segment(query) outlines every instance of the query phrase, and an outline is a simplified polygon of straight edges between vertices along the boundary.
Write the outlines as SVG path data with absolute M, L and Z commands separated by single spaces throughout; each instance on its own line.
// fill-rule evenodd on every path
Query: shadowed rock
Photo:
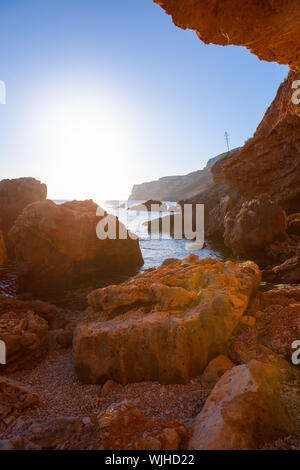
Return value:
M 20 273 L 19 290 L 33 292 L 59 290 L 83 283 L 87 283 L 97 276 L 105 278 L 114 273 L 133 273 L 143 262 L 138 240 L 130 238 L 124 226 L 116 219 L 117 238 L 120 229 L 124 229 L 129 238 L 125 239 L 111 239 L 99 240 L 96 233 L 97 225 L 107 214 L 100 217 L 96 215 L 97 205 L 92 201 L 75 201 L 57 205 L 51 201 L 47 200 L 28 205 L 18 218 L 9 234 L 9 241 L 14 250 Z
M 26 178 L 10 179 L 5 179 L 0 182 L 0 217 L 2 219 L 1 227 L 6 235 L 16 219 L 27 205 L 37 201 L 46 199 L 47 193 L 47 186 L 36 179 L 24 177 Z

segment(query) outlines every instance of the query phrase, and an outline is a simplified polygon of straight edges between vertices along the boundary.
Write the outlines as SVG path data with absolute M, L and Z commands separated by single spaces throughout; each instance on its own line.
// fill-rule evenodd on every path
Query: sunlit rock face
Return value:
M 259 194 L 268 194 L 275 200 L 289 213 L 298 212 L 300 197 L 300 104 L 294 104 L 293 99 L 294 92 L 293 83 L 300 80 L 300 73 L 291 72 L 286 80 L 280 87 L 275 99 L 267 111 L 253 138 L 239 151 L 233 154 L 223 167 L 223 173 L 230 186 L 245 198 L 249 199 Z
M 293 418 L 288 412 L 286 403 L 281 394 L 281 384 L 292 377 L 290 370 L 281 370 L 270 364 L 254 360 L 249 363 L 235 367 L 228 372 L 222 377 L 213 390 L 200 414 L 196 418 L 191 429 L 191 436 L 188 442 L 188 448 L 198 450 L 251 450 L 256 449 L 265 442 L 271 442 L 278 438 L 286 436 L 295 432 L 295 424 Z
M 261 2 L 230 0 L 226 1 L 170 0 L 154 0 L 171 15 L 175 24 L 182 28 L 195 30 L 199 38 L 205 43 L 212 43 L 222 45 L 238 45 L 246 47 L 261 59 L 289 65 L 294 70 L 280 87 L 276 97 L 258 128 L 253 138 L 242 148 L 233 154 L 229 160 L 225 162 L 222 169 L 224 177 L 232 189 L 247 199 L 264 193 L 268 194 L 290 213 L 299 210 L 300 186 L 300 105 L 292 101 L 295 90 L 292 86 L 300 77 L 300 3 L 296 0 Z
M 247 307 L 250 298 L 260 282 L 260 272 L 255 264 L 236 264 L 230 261 L 223 263 L 210 259 L 201 260 L 194 254 L 183 260 L 176 260 L 153 271 L 146 272 L 118 286 L 110 286 L 92 292 L 89 296 L 90 307 L 75 331 L 73 348 L 76 370 L 81 381 L 88 383 L 105 383 L 109 378 L 122 383 L 152 380 L 157 380 L 163 383 L 184 383 L 201 373 L 211 359 L 222 352 L 226 343 Z
M 0 182 L 0 218 L 2 218 L 1 227 L 3 231 L 5 235 L 12 226 L 16 219 L 27 205 L 37 201 L 46 199 L 47 193 L 47 186 L 34 178 L 24 177 L 25 178 L 11 179 L 5 179 Z
M 274 100 L 252 138 L 240 149 L 232 153 L 229 158 L 217 163 L 212 169 L 217 200 L 207 215 L 206 237 L 221 239 L 224 235 L 226 245 L 232 248 L 236 253 L 250 256 L 254 250 L 274 241 L 284 232 L 284 219 L 278 208 L 278 217 L 271 219 L 268 214 L 259 221 L 259 230 L 253 228 L 249 234 L 247 228 L 251 222 L 251 213 L 241 219 L 238 215 L 241 210 L 244 216 L 246 211 L 241 208 L 242 202 L 249 206 L 262 196 L 271 198 L 273 206 L 277 205 L 289 215 L 299 212 L 300 194 L 300 94 L 297 88 L 300 80 L 300 4 L 296 0 L 264 2 L 259 2 L 232 0 L 225 1 L 167 0 L 154 0 L 171 15 L 175 24 L 182 28 L 195 30 L 198 36 L 203 42 L 224 45 L 230 44 L 244 46 L 261 59 L 290 65 L 292 70 L 286 80 L 282 83 Z M 206 201 L 206 192 L 195 197 L 197 201 Z M 275 225 L 278 218 L 280 223 Z
M 244 46 L 262 60 L 287 64 L 294 70 L 300 72 L 300 5 L 298 0 L 272 0 L 268 1 L 238 0 L 153 0 L 172 16 L 174 24 L 182 28 L 194 30 L 202 41 L 207 44 L 232 45 Z
M 100 240 L 97 236 L 96 230 L 99 222 L 108 214 L 97 216 L 97 206 L 92 200 L 68 202 L 64 204 L 58 205 L 49 200 L 34 203 L 26 207 L 16 221 L 9 233 L 9 243 L 14 251 L 20 273 L 19 286 L 20 291 L 35 292 L 49 292 L 86 284 L 91 281 L 97 276 L 101 279 L 105 279 L 111 275 L 125 273 L 135 273 L 137 268 L 143 264 L 143 260 L 140 249 L 138 240 L 131 238 L 123 225 L 116 218 L 116 225 L 118 229 L 124 229 L 127 235 L 127 239 L 110 239 Z

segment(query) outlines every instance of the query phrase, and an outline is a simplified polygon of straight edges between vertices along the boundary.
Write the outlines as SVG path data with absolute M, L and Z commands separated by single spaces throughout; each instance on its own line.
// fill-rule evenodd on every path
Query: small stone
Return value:
M 140 444 L 141 450 L 161 450 L 162 448 L 161 441 L 153 437 L 147 437 L 141 441 L 141 446 Z
M 103 386 L 101 392 L 101 396 L 104 397 L 105 397 L 111 393 L 118 385 L 115 381 L 111 380 L 108 380 Z
M 180 442 L 181 440 L 179 435 L 175 429 L 170 428 L 166 428 L 163 432 L 163 435 L 165 439 L 165 449 L 168 450 L 176 450 L 179 448 Z
M 82 423 L 85 425 L 87 425 L 91 423 L 91 418 L 89 417 L 85 417 L 82 419 Z
M 201 377 L 201 382 L 203 386 L 209 387 L 213 387 L 219 380 L 223 376 L 225 372 L 232 369 L 235 365 L 228 357 L 224 355 L 220 355 L 211 361 L 206 368 Z
M 250 316 L 244 315 L 241 319 L 241 324 L 251 327 L 255 325 L 256 321 L 256 318 L 252 316 Z

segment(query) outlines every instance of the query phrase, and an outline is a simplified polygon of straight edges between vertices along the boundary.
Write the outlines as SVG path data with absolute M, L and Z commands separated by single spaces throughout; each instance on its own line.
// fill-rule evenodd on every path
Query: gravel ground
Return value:
M 155 419 L 169 421 L 174 420 L 187 424 L 197 415 L 203 406 L 210 391 L 202 387 L 199 379 L 194 379 L 185 385 L 162 385 L 158 383 L 148 382 L 129 384 L 125 386 L 113 383 L 109 387 L 103 387 L 99 385 L 83 385 L 79 383 L 74 370 L 71 350 L 61 350 L 50 353 L 45 360 L 33 370 L 14 373 L 10 377 L 28 386 L 39 395 L 42 405 L 36 409 L 28 410 L 18 419 L 10 424 L 5 432 L 0 433 L 0 439 L 11 439 L 17 436 L 20 429 L 30 425 L 34 421 L 44 422 L 52 418 L 72 417 L 84 420 L 91 416 L 101 414 L 112 405 L 127 400 L 135 403 L 139 410 Z

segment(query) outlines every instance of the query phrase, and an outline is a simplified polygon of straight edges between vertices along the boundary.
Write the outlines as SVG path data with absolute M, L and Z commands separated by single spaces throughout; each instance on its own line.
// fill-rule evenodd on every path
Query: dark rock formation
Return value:
M 288 218 L 287 234 L 292 235 L 300 236 L 300 213 L 296 213 L 298 214 L 291 214 Z
M 5 430 L 6 426 L 20 416 L 29 409 L 41 405 L 41 403 L 38 395 L 31 390 L 31 389 L 12 379 L 0 376 L 0 431 Z
M 241 208 L 235 208 L 226 213 L 224 223 L 225 227 L 224 238 L 225 245 L 231 248 L 234 253 L 243 256 L 258 253 L 265 248 L 265 246 L 271 243 L 285 234 L 287 222 L 285 212 L 275 203 L 269 198 L 261 195 L 260 197 L 244 203 Z
M 275 279 L 282 283 L 289 284 L 294 284 L 300 283 L 300 256 L 296 256 L 289 259 L 280 265 L 275 266 L 272 270 L 275 276 Z
M 46 199 L 47 193 L 47 189 L 46 185 L 41 183 L 33 178 L 20 178 L 16 179 L 8 179 L 0 181 L 0 218 L 2 218 L 1 227 L 6 235 L 9 230 L 16 219 L 27 205 L 37 201 Z
M 87 284 L 97 276 L 107 278 L 110 274 L 133 273 L 143 262 L 138 240 L 130 238 L 125 228 L 117 219 L 111 216 L 116 228 L 116 239 L 107 239 L 101 240 L 97 237 L 96 230 L 98 224 L 105 221 L 106 215 L 100 217 L 96 215 L 97 205 L 92 201 L 75 201 L 57 205 L 51 201 L 47 200 L 31 204 L 19 216 L 9 234 L 9 241 L 14 250 L 15 256 L 21 273 L 19 284 L 20 291 L 34 292 L 59 290 L 83 283 Z M 127 239 L 117 238 L 122 230 Z
M 1 367 L 10 371 L 14 371 L 20 369 L 30 369 L 36 365 L 45 355 L 47 351 L 48 343 L 47 335 L 48 331 L 48 324 L 46 320 L 35 314 L 33 310 L 29 310 L 24 303 L 22 310 L 19 303 L 14 309 L 14 300 L 9 303 L 1 295 L 0 300 L 0 340 L 4 342 L 6 346 L 6 365 Z

